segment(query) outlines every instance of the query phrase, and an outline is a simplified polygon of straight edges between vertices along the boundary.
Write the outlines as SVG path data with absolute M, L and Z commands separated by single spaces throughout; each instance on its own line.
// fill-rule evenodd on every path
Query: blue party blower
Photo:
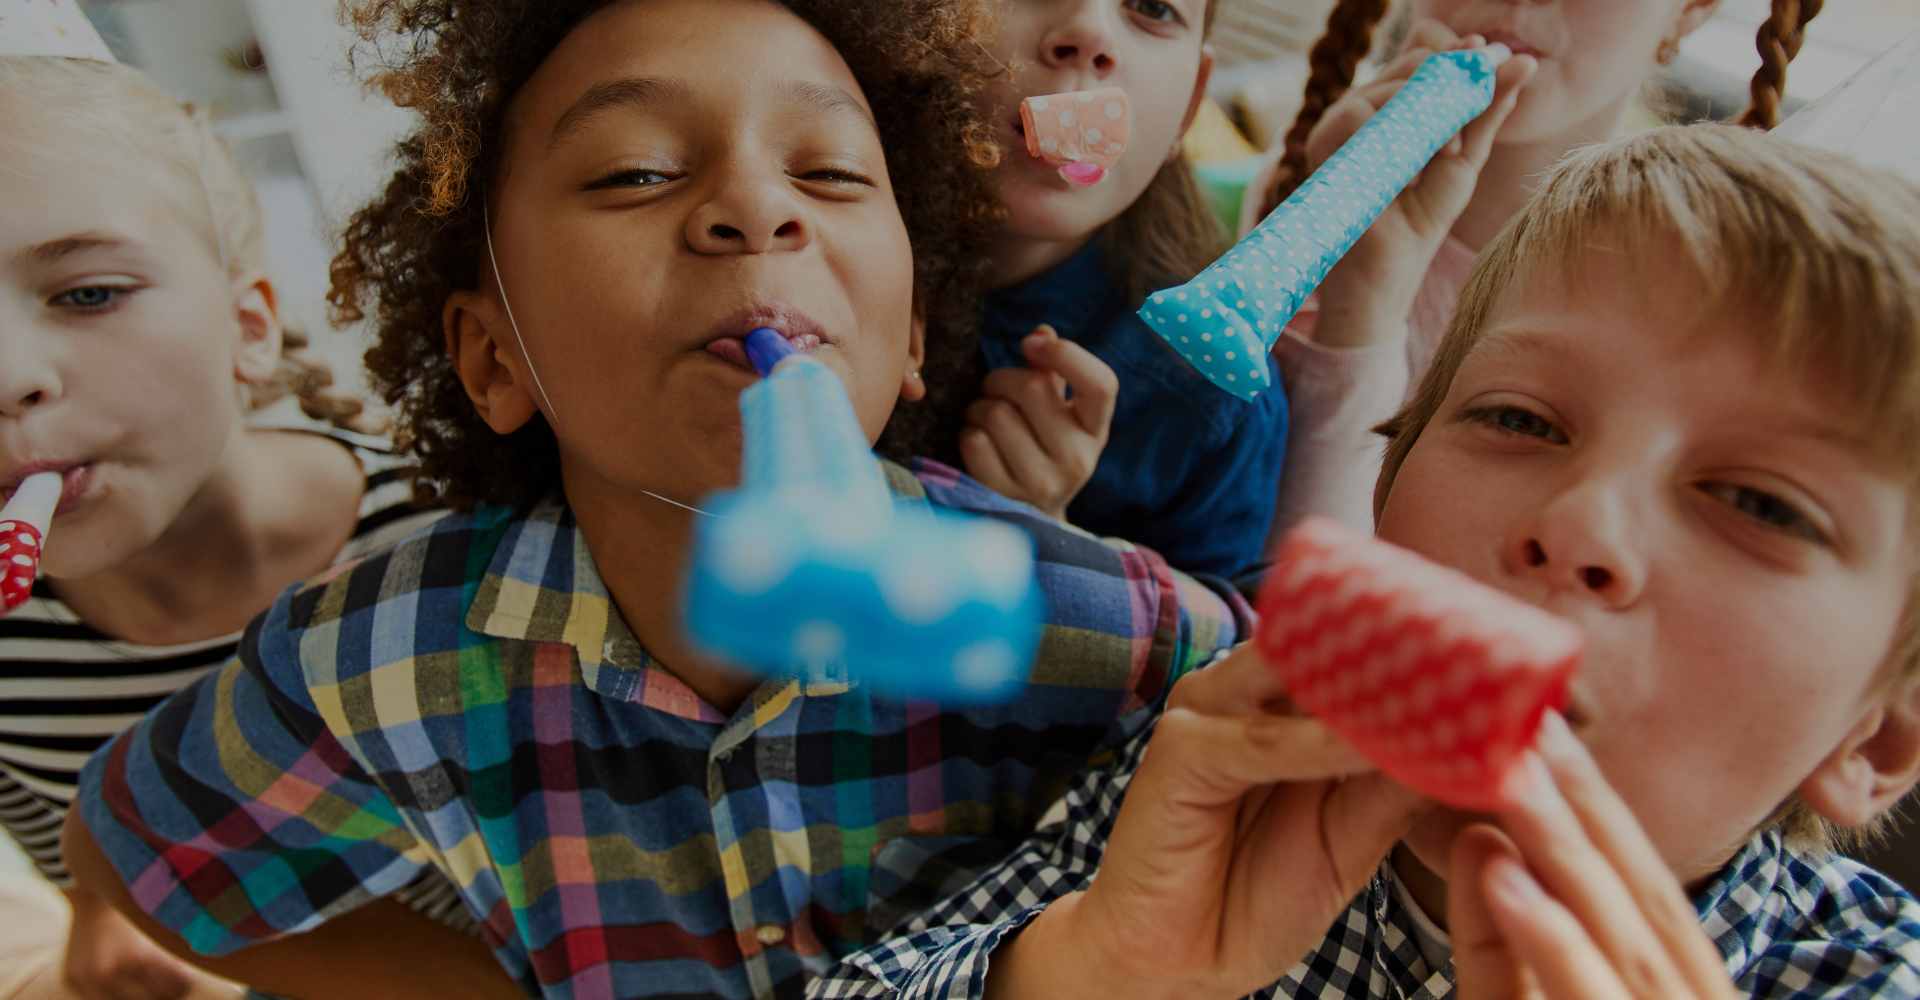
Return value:
M 1489 107 L 1495 94 L 1495 73 L 1511 52 L 1497 44 L 1478 49 L 1442 52 L 1429 56 L 1397 93 L 1291 195 L 1233 248 L 1189 283 L 1151 294 L 1138 314 L 1183 357 L 1220 388 L 1249 401 L 1271 386 L 1265 357 L 1299 308 L 1372 224 L 1454 136 Z
M 757 329 L 746 337 L 746 354 L 764 378 L 741 394 L 745 461 L 740 489 L 713 496 L 702 506 L 715 517 L 700 518 L 685 607 L 690 638 L 714 653 L 765 676 L 856 682 L 886 696 L 954 703 L 1009 701 L 1023 688 L 1038 639 L 1042 609 L 1029 538 L 1011 526 L 894 500 L 837 376 L 771 329 Z

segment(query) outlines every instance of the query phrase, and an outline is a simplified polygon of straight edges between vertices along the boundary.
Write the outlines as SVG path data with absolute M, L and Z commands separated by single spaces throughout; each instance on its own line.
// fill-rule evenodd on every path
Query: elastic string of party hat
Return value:
M 491 271 L 517 345 L 527 366 L 529 373 L 553 423 L 558 424 L 557 411 L 539 375 L 534 361 L 518 326 L 498 264 L 491 234 L 490 209 L 483 194 L 482 198 L 483 218 L 483 230 Z M 665 504 L 708 517 L 721 516 L 642 488 L 641 493 Z

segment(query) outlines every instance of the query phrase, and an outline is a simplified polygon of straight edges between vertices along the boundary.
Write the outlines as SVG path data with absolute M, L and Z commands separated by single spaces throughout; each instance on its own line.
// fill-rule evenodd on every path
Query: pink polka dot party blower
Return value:
M 1058 168 L 1060 175 L 1074 186 L 1089 187 L 1100 183 L 1124 153 L 1130 133 L 1131 109 L 1126 93 L 1118 87 L 1036 96 L 1023 100 L 1018 110 L 1028 154 Z

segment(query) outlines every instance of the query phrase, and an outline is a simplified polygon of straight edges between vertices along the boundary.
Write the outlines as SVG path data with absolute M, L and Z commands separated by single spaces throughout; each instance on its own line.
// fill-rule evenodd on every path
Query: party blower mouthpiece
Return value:
M 43 472 L 27 476 L 0 512 L 0 616 L 10 612 L 28 601 L 38 571 L 50 522 L 61 497 L 63 480 L 59 473 Z
M 1503 44 L 1476 49 L 1436 53 L 1426 59 L 1402 88 L 1288 198 L 1233 248 L 1189 283 L 1150 295 L 1138 314 L 1182 356 L 1220 388 L 1249 401 L 1271 386 L 1265 357 L 1299 308 L 1378 217 L 1450 140 L 1492 104 L 1496 71 L 1512 54 Z
M 741 395 L 745 455 L 741 486 L 702 505 L 715 517 L 700 519 L 686 602 L 688 633 L 702 646 L 756 673 L 814 681 L 857 681 L 884 695 L 953 703 L 981 703 L 1011 699 L 1024 684 L 1039 634 L 1041 610 L 1030 539 L 1010 526 L 894 500 L 837 375 L 771 329 L 757 329 L 746 337 L 747 356 L 764 378 Z

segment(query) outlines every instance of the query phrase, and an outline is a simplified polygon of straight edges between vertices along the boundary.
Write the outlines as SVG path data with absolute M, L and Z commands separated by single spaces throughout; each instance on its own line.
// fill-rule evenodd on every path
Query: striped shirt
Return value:
M 0 621 L 0 823 L 46 877 L 62 886 L 70 882 L 58 850 L 59 827 L 73 798 L 80 767 L 91 754 L 169 696 L 233 657 L 240 637 L 238 632 L 192 643 L 158 646 L 121 641 L 82 622 L 44 580 L 36 581 L 29 601 Z M 336 560 L 343 563 L 389 545 L 441 515 L 412 507 L 406 463 L 370 439 L 335 431 L 326 435 L 349 449 L 365 471 L 365 485 L 353 534 Z
M 314 924 L 405 883 L 429 865 L 452 877 L 506 970 L 528 989 L 553 997 L 791 997 L 839 957 L 961 883 L 1023 838 L 1068 779 L 1179 675 L 1246 633 L 1250 611 L 1231 588 L 1177 575 L 1155 554 L 1068 529 L 939 465 L 887 469 L 896 494 L 1013 523 L 1032 535 L 1048 614 L 1029 685 L 1010 705 L 962 710 L 882 700 L 847 682 L 768 680 L 731 714 L 718 711 L 649 659 L 615 609 L 568 508 L 552 501 L 521 515 L 491 508 L 449 517 L 392 550 L 284 598 L 251 628 L 236 661 L 174 699 L 87 764 L 82 816 L 140 905 L 199 951 L 219 954 Z
M 1754 836 L 1694 897 L 1703 929 L 1719 948 L 1736 995 L 1771 1000 L 1840 1000 L 1845 997 L 1920 997 L 1920 904 L 1884 876 L 1844 858 L 1814 858 L 1787 849 L 1777 831 Z M 813 1000 L 960 1000 L 983 997 L 991 953 L 1053 901 L 1087 887 L 1096 873 L 1129 783 L 1148 747 L 1152 729 L 1149 723 L 1120 750 L 1114 763 L 1079 777 L 1064 800 L 1064 823 L 1049 826 L 970 885 L 900 926 L 896 937 L 850 958 L 810 988 Z M 1391 869 L 1386 864 L 1317 945 L 1277 982 L 1251 995 L 1258 1000 L 1449 1000 L 1456 992 L 1451 957 L 1432 961 L 1439 934 L 1396 888 Z

